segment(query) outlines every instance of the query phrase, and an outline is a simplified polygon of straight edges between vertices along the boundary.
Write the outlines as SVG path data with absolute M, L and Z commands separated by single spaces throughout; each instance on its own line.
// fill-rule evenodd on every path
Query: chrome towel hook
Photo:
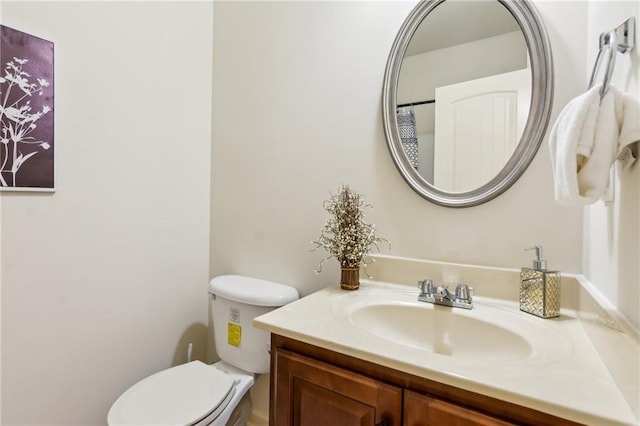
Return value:
M 635 17 L 631 17 L 623 23 L 613 30 L 601 34 L 599 38 L 599 50 L 594 67 L 589 82 L 589 88 L 593 87 L 595 78 L 603 60 L 605 48 L 608 50 L 608 59 L 602 86 L 600 93 L 601 100 L 607 92 L 615 64 L 616 52 L 625 54 L 633 50 L 635 43 Z

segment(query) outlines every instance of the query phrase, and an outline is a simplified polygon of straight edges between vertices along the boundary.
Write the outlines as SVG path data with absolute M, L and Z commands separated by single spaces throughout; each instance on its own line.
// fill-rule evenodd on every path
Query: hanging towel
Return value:
M 640 102 L 628 94 L 623 92 L 622 111 L 622 124 L 618 144 L 617 160 L 621 160 L 625 166 L 632 164 L 636 159 L 633 154 L 630 145 L 640 141 Z
M 619 91 L 615 86 L 611 85 L 601 101 L 600 96 L 601 85 L 597 85 L 568 103 L 559 115 L 550 133 L 549 144 L 555 185 L 554 189 L 556 201 L 564 205 L 584 205 L 594 203 L 600 199 L 606 190 L 611 166 L 617 158 L 631 158 L 629 145 L 640 140 L 640 103 L 632 97 Z

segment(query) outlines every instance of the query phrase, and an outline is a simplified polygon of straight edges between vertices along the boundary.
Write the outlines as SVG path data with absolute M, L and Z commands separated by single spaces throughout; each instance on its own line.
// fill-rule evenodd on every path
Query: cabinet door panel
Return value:
M 272 353 L 273 360 L 271 414 L 271 426 L 314 426 L 321 425 L 360 426 L 371 426 L 385 420 L 389 426 L 399 426 L 402 406 L 402 390 L 398 388 L 356 373 L 333 366 L 277 347 Z
M 437 399 L 429 397 L 410 391 L 405 391 L 404 400 L 404 419 L 403 426 L 431 426 L 436 425 L 459 426 L 514 426 L 514 424 L 471 410 Z
M 293 379 L 294 395 L 293 417 L 295 426 L 317 426 L 320 418 L 323 425 L 350 425 L 369 426 L 373 424 L 375 413 L 375 408 L 365 403 L 352 399 L 302 380 Z

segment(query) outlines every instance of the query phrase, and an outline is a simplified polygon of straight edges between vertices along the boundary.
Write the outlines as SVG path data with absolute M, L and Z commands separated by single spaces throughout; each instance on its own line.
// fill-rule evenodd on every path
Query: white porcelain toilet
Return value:
M 252 327 L 253 318 L 298 299 L 298 291 L 293 287 L 258 279 L 235 275 L 223 275 L 210 280 L 209 291 L 211 298 L 215 349 L 222 360 L 210 366 L 197 360 L 164 370 L 148 377 L 130 387 L 114 403 L 108 413 L 108 424 L 112 426 L 123 425 L 205 425 L 222 426 L 227 425 L 244 426 L 251 415 L 251 402 L 248 391 L 254 383 L 254 375 L 269 372 L 269 333 Z

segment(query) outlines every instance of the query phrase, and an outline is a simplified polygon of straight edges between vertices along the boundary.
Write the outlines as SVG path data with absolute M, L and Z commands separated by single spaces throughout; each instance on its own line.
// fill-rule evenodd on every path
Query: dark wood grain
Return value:
M 514 424 L 525 426 L 575 426 L 580 424 L 550 414 L 441 383 L 434 380 L 409 374 L 387 367 L 278 335 L 272 334 L 270 426 L 287 426 L 297 424 L 292 422 L 293 392 L 294 386 L 291 382 L 299 375 L 303 375 L 305 381 L 328 390 L 337 389 L 338 394 L 361 401 L 366 400 L 368 404 L 374 404 L 368 395 L 372 389 L 361 385 L 371 379 L 378 386 L 386 385 L 404 390 L 406 394 L 423 395 L 450 405 L 434 404 L 435 410 L 444 413 L 453 406 L 459 407 L 463 413 L 470 412 L 476 419 L 483 415 L 491 418 L 495 425 Z M 393 414 L 393 421 L 389 426 L 399 426 L 403 424 L 402 419 Z M 322 411 L 315 420 L 317 425 L 332 424 L 323 422 Z M 314 374 L 302 373 L 308 368 L 312 369 Z M 371 425 L 380 422 L 380 417 L 376 417 Z M 336 375 L 332 380 L 324 376 Z M 295 360 L 293 368 L 290 364 L 290 360 Z M 472 425 L 481 423 L 469 423 L 456 423 Z M 417 402 L 413 401 L 411 407 L 415 407 Z M 306 395 L 312 391 L 305 389 Z

